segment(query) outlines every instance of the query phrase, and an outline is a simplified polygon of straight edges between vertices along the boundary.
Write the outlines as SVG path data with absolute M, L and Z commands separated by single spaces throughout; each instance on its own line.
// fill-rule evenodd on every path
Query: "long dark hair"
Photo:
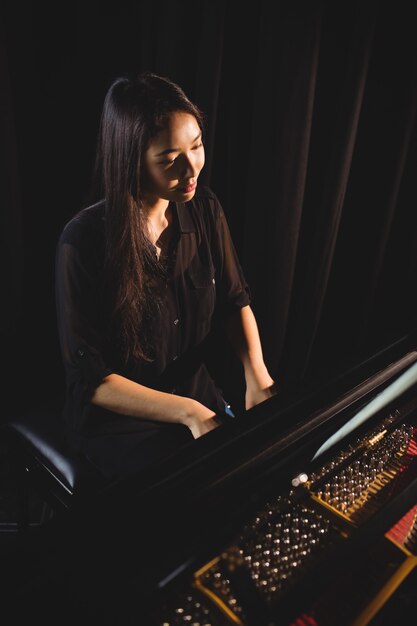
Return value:
M 120 77 L 114 80 L 106 94 L 101 118 L 95 168 L 95 181 L 105 198 L 106 208 L 106 262 L 109 291 L 111 295 L 111 321 L 109 331 L 125 363 L 131 358 L 152 360 L 153 343 L 147 329 L 157 307 L 158 299 L 152 287 L 152 279 L 161 271 L 154 249 L 147 236 L 147 222 L 141 198 L 141 179 L 142 157 L 150 142 L 164 127 L 171 113 L 184 112 L 192 114 L 203 132 L 204 117 L 202 112 L 172 80 L 149 72 L 145 72 L 135 77 Z

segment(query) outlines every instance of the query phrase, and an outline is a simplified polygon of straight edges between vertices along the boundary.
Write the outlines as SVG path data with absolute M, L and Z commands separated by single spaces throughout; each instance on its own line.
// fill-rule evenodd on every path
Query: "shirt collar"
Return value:
M 195 232 L 195 226 L 191 216 L 190 208 L 187 203 L 181 203 L 177 202 L 175 204 L 177 212 L 179 228 L 181 233 L 188 233 Z

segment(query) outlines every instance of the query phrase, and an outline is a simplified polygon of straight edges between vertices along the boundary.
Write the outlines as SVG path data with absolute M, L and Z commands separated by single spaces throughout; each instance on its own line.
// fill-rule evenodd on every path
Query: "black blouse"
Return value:
M 97 407 L 89 401 L 94 390 L 108 374 L 117 373 L 152 388 L 194 398 L 217 413 L 224 411 L 224 401 L 204 362 L 205 348 L 213 324 L 250 303 L 250 294 L 232 241 L 224 212 L 215 194 L 207 186 L 198 189 L 191 202 L 172 204 L 174 233 L 166 278 L 161 278 L 157 286 L 162 304 L 152 323 L 152 331 L 157 339 L 153 362 L 135 361 L 123 367 L 105 332 L 107 326 L 104 286 L 105 200 L 82 210 L 66 224 L 58 241 L 56 259 L 56 301 L 59 338 L 66 377 L 66 401 L 64 413 L 70 430 L 88 435 L 98 433 L 136 431 L 164 427 L 164 423 L 127 417 Z

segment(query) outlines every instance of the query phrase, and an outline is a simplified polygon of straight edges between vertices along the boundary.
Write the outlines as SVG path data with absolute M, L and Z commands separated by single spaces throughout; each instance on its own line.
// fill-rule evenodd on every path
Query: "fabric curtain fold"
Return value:
M 83 205 L 88 194 L 101 105 L 106 89 L 116 75 L 148 69 L 174 78 L 207 114 L 206 162 L 201 181 L 211 186 L 221 200 L 252 296 L 267 362 L 272 374 L 284 385 L 294 386 L 329 374 L 417 326 L 417 238 L 413 224 L 417 195 L 415 176 L 417 161 L 417 27 L 410 7 L 397 7 L 383 0 L 255 2 L 245 8 L 218 0 L 107 3 L 73 3 L 65 5 L 61 16 L 52 12 L 53 29 L 45 18 L 49 10 L 30 1 L 22 8 L 8 0 L 2 6 L 3 29 L 1 74 L 4 103 L 2 153 L 7 162 L 2 171 L 6 205 L 2 221 L 7 273 L 7 310 L 16 312 L 7 343 L 7 359 L 14 363 L 9 389 L 16 388 L 24 367 L 24 354 L 49 354 L 53 380 L 61 373 L 52 361 L 58 356 L 52 288 L 55 239 L 65 222 Z M 241 397 L 243 380 L 237 363 L 217 358 L 229 389 L 228 398 Z M 31 378 L 27 399 L 43 392 L 40 372 Z M 27 292 L 29 303 L 37 302 L 35 315 L 22 311 L 20 294 Z M 225 346 L 214 344 L 214 361 Z

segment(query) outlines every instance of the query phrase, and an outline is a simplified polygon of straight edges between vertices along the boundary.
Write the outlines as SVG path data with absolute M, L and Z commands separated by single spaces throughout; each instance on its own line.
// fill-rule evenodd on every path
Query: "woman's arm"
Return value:
M 220 424 L 214 419 L 215 413 L 197 401 L 193 399 L 155 390 L 135 382 L 117 374 L 109 374 L 95 390 L 91 399 L 91 403 L 111 411 L 133 417 L 157 421 L 184 424 L 189 427 L 194 437 L 197 438 L 215 428 Z
M 270 375 L 264 362 L 260 338 L 257 323 L 251 307 L 247 305 L 235 312 L 226 319 L 223 324 L 225 332 L 235 351 L 242 363 L 244 370 L 246 384 L 245 405 L 247 410 L 276 394 L 276 388 L 275 383 Z

